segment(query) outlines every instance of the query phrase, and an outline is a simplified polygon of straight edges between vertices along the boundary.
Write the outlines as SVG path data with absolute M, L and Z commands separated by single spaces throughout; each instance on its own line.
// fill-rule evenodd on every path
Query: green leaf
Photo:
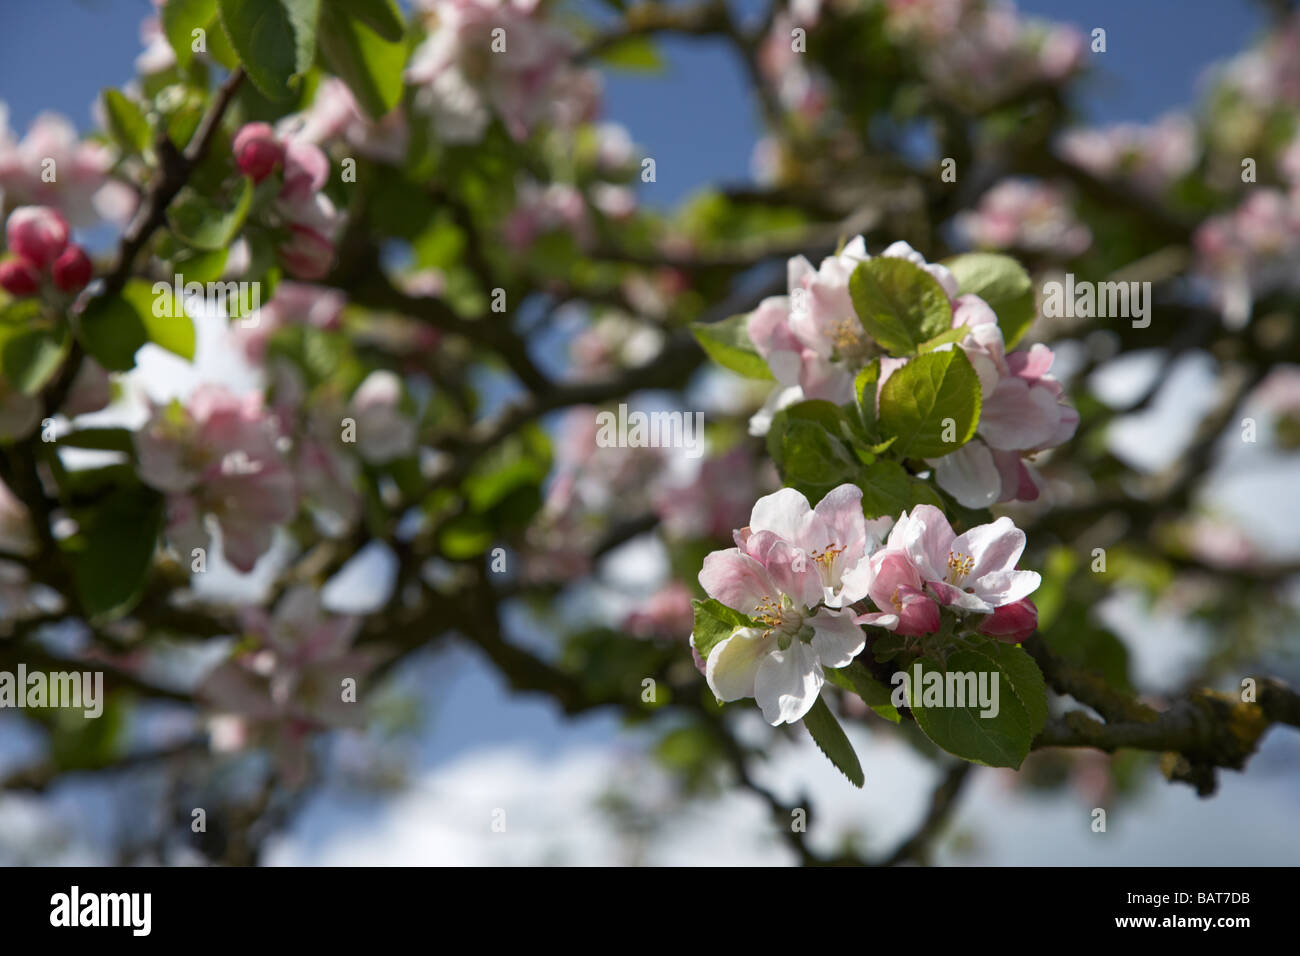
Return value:
M 386 38 L 372 22 L 370 16 L 363 16 L 352 0 L 322 0 L 319 40 L 321 52 L 327 66 L 345 82 L 363 109 L 373 118 L 379 118 L 390 112 L 401 99 L 407 50 L 402 31 L 400 13 L 393 5 L 388 12 L 398 25 L 396 37 Z M 383 0 L 368 0 L 362 5 L 371 14 L 387 5 Z
M 692 635 L 692 643 L 702 659 L 707 659 L 714 646 L 731 635 L 738 628 L 756 626 L 754 621 L 741 613 L 720 603 L 716 599 L 693 600 L 694 616 Z
M 864 784 L 864 774 L 853 747 L 834 715 L 826 704 L 823 698 L 819 696 L 812 708 L 803 718 L 803 722 L 818 747 L 838 770 L 856 787 L 861 788 Z
M 65 353 L 63 338 L 47 330 L 32 329 L 7 336 L 0 336 L 2 343 L 2 367 L 4 377 L 12 387 L 27 395 L 37 394 L 55 374 L 62 363 Z
M 130 280 L 121 293 L 98 297 L 90 302 L 81 316 L 81 341 L 86 350 L 108 371 L 127 371 L 134 367 L 135 355 L 139 348 L 151 341 L 189 361 L 194 357 L 195 337 L 192 323 L 179 303 L 174 302 L 170 286 L 164 282 L 156 284 L 163 291 L 157 292 L 146 280 Z
M 400 8 L 391 0 L 347 0 L 346 7 L 349 14 L 362 21 L 383 39 L 390 42 L 396 42 L 403 39 L 405 32 L 405 25 Z
M 891 701 L 891 691 L 874 676 L 859 660 L 855 660 L 845 667 L 837 669 L 828 668 L 825 672 L 827 678 L 840 687 L 856 694 L 879 716 L 894 723 L 901 722 L 901 716 Z
M 108 129 L 114 140 L 127 151 L 133 153 L 143 153 L 151 146 L 152 135 L 148 121 L 141 108 L 116 89 L 107 87 L 102 93 Z
M 463 514 L 451 519 L 444 524 L 439 533 L 439 547 L 443 554 L 451 560 L 465 560 L 479 556 L 490 548 L 494 539 L 494 529 L 482 516 L 475 514 Z
M 139 599 L 152 559 L 163 516 L 163 499 L 158 493 L 138 485 L 119 487 L 92 508 L 85 509 L 78 514 L 79 532 L 64 545 L 69 555 L 78 596 L 87 614 L 93 618 L 114 617 L 126 612 Z
M 979 379 L 962 350 L 954 348 L 946 351 L 932 352 L 919 356 L 893 372 L 881 390 L 880 423 L 885 434 L 898 436 L 892 450 L 902 457 L 937 458 L 956 450 L 973 436 L 978 425 L 981 397 Z
M 773 376 L 766 362 L 754 347 L 747 334 L 747 324 L 749 317 L 747 313 L 734 316 L 716 323 L 692 323 L 690 327 L 692 333 L 706 353 L 720 365 L 749 378 L 772 380 Z
M 206 251 L 224 250 L 231 243 L 245 222 L 253 199 L 254 187 L 251 179 L 241 176 L 232 207 L 227 209 L 196 191 L 187 189 L 168 209 L 167 216 L 170 228 L 177 237 L 191 247 Z
M 631 71 L 653 73 L 663 73 L 666 66 L 652 39 L 646 35 L 628 37 L 605 48 L 597 56 L 605 64 L 611 67 Z
M 959 282 L 959 293 L 976 295 L 985 300 L 995 313 L 1008 350 L 1016 344 L 1035 319 L 1037 309 L 1030 276 L 1022 266 L 1009 256 L 990 253 L 967 253 L 944 262 Z
M 896 517 L 904 511 L 909 511 L 918 504 L 931 504 L 941 508 L 943 503 L 938 494 L 925 482 L 912 476 L 896 461 L 880 460 L 864 468 L 859 474 L 855 482 L 862 491 L 862 508 L 867 517 L 891 516 Z
M 937 281 L 922 268 L 904 259 L 885 257 L 878 257 L 859 264 L 850 278 L 849 289 L 854 308 L 862 325 L 870 335 L 893 355 L 911 355 L 916 353 L 919 344 L 949 329 L 952 321 L 951 307 L 947 295 Z
M 260 92 L 269 99 L 282 101 L 290 98 L 298 91 L 302 76 L 312 67 L 316 46 L 316 33 L 321 0 L 219 0 L 220 19 L 225 32 L 250 79 Z
M 1035 663 L 1022 649 L 990 642 L 975 649 L 962 649 L 949 654 L 945 663 L 922 657 L 907 671 L 909 705 L 920 729 L 938 746 L 963 759 L 990 766 L 1019 768 L 1047 717 L 1046 687 Z M 936 679 L 942 682 L 938 706 L 932 697 L 930 707 L 924 703 L 927 686 Z M 978 701 L 978 682 L 983 680 L 988 697 L 987 708 Z M 993 714 L 992 695 L 995 680 L 997 689 L 997 708 Z M 971 677 L 976 681 L 975 701 L 969 696 Z M 921 680 L 916 681 L 916 667 L 920 666 Z
M 951 343 L 960 342 L 971 331 L 968 326 L 963 325 L 948 330 L 921 344 L 918 348 L 918 352 L 922 354 L 933 351 Z
M 193 58 L 194 29 L 201 29 L 205 31 L 207 41 L 211 39 L 217 11 L 217 0 L 167 0 L 160 13 L 162 29 L 176 56 L 179 65 L 183 68 L 188 67 Z
M 822 401 L 808 401 L 783 409 L 773 419 L 766 441 L 769 454 L 774 460 L 783 479 L 803 489 L 829 488 L 841 484 L 853 473 L 857 464 L 843 442 L 834 436 L 840 433 L 839 409 L 831 403 Z

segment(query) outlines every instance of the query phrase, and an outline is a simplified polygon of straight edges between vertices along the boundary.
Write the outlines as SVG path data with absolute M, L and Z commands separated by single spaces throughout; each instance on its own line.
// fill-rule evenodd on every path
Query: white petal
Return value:
M 1013 603 L 1029 595 L 1039 587 L 1042 577 L 1035 571 L 1003 571 L 987 574 L 972 584 L 976 593 L 995 607 Z
M 962 505 L 972 508 L 988 507 L 999 499 L 1002 488 L 1000 475 L 988 448 L 979 441 L 971 441 L 953 453 L 937 459 L 927 460 L 935 469 L 935 478 L 940 487 L 954 496 Z
M 809 526 L 812 510 L 804 495 L 792 488 L 783 488 L 776 492 L 760 498 L 753 507 L 749 525 L 752 532 L 770 531 L 796 546 L 804 547 L 803 539 Z
M 755 628 L 739 628 L 729 637 L 718 643 L 710 652 L 706 666 L 706 680 L 715 697 L 724 701 L 732 701 L 755 695 L 755 681 L 759 666 L 776 646 L 775 639 L 762 630 Z
M 847 665 L 865 646 L 865 635 L 859 626 L 853 622 L 853 612 L 822 609 L 810 621 L 815 633 L 810 645 L 824 667 L 838 668 Z
M 1013 570 L 1023 551 L 1026 543 L 1025 533 L 1016 527 L 1010 518 L 1004 516 L 991 523 L 972 528 L 955 539 L 951 547 L 954 552 L 970 556 L 975 562 L 968 574 L 970 580 L 977 580 L 993 572 Z
M 762 659 L 754 683 L 754 695 L 765 719 L 771 724 L 792 723 L 802 718 L 811 709 L 819 694 L 825 677 L 822 668 L 810 646 L 795 639 L 785 651 L 774 651 Z

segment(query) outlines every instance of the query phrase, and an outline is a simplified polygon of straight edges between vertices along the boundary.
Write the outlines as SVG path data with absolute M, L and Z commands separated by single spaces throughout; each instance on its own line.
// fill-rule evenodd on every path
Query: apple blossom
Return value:
M 824 682 L 824 667 L 844 667 L 865 645 L 865 635 L 853 620 L 853 612 L 837 606 L 864 597 L 866 581 L 855 574 L 876 542 L 867 530 L 860 506 L 861 490 L 845 484 L 829 493 L 815 511 L 801 493 L 786 488 L 758 500 L 753 508 L 750 525 L 735 532 L 737 547 L 707 555 L 698 580 L 711 598 L 758 621 L 762 626 L 738 628 L 709 650 L 705 675 L 714 695 L 725 702 L 754 696 L 769 724 L 799 721 L 813 706 Z
M 371 463 L 384 463 L 412 454 L 415 448 L 417 435 L 415 422 L 401 410 L 402 386 L 400 377 L 388 370 L 377 370 L 369 374 L 352 396 L 348 407 L 357 424 L 357 445 L 362 458 Z
M 223 552 L 234 568 L 247 573 L 271 544 L 274 528 L 292 518 L 298 507 L 294 481 L 278 443 L 279 434 L 273 419 L 266 413 L 258 393 L 239 398 L 222 386 L 204 385 L 196 389 L 185 408 L 178 402 L 154 407 L 147 423 L 134 436 L 140 479 L 167 495 L 167 535 L 186 556 L 192 547 L 206 547 L 209 540 L 203 518 L 212 516 L 221 530 Z
M 885 546 L 886 552 L 896 552 L 906 556 L 924 582 L 926 590 L 942 604 L 959 610 L 987 614 L 1025 598 L 1039 586 L 1040 576 L 1037 572 L 1017 570 L 1016 566 L 1025 546 L 1025 534 L 1005 516 L 991 523 L 974 527 L 957 536 L 942 511 L 931 505 L 922 504 L 903 514 L 891 531 Z
M 289 239 L 278 247 L 278 253 L 286 269 L 296 278 L 304 280 L 318 280 L 325 277 L 332 267 L 335 251 L 333 244 L 327 237 L 307 226 L 291 223 Z

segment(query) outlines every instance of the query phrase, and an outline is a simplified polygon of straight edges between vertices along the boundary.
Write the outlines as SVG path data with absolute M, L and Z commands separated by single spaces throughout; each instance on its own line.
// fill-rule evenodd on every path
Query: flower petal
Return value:
M 765 719 L 771 724 L 792 723 L 802 718 L 815 703 L 824 682 L 824 672 L 812 648 L 800 640 L 794 640 L 785 651 L 775 650 L 762 659 L 754 683 L 754 695 Z
M 759 628 L 741 628 L 714 646 L 709 655 L 705 668 L 706 680 L 715 697 L 726 702 L 754 696 L 756 675 L 761 664 L 776 646 L 775 638 Z
M 814 636 L 810 644 L 822 666 L 836 668 L 846 666 L 865 646 L 865 635 L 854 621 L 852 612 L 821 609 L 809 622 L 814 629 Z

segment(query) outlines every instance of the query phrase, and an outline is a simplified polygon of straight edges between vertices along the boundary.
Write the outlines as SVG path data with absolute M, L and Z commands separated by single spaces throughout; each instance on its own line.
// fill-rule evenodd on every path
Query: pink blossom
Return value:
M 541 186 L 531 180 L 524 180 L 517 186 L 515 207 L 506 219 L 503 229 L 505 242 L 518 251 L 525 250 L 544 234 L 561 230 L 571 231 L 581 240 L 585 240 L 589 230 L 586 206 L 580 191 L 568 184 L 556 183 Z
M 154 408 L 148 422 L 134 437 L 141 480 L 167 494 L 168 535 L 186 555 L 192 547 L 207 547 L 208 539 L 204 516 L 212 516 L 221 530 L 224 556 L 236 569 L 247 573 L 270 546 L 275 526 L 290 520 L 298 508 L 292 473 L 278 445 L 278 429 L 255 393 L 240 399 L 221 386 L 203 385 L 194 392 L 185 408 L 178 402 Z
M 80 246 L 70 244 L 53 263 L 51 273 L 54 284 L 59 290 L 68 293 L 78 292 L 88 284 L 93 276 L 94 268 L 88 256 Z
M 824 667 L 845 667 L 866 643 L 851 611 L 839 607 L 866 595 L 859 572 L 876 542 L 862 515 L 860 488 L 847 484 L 832 490 L 814 510 L 799 492 L 786 488 L 758 500 L 751 515 L 750 525 L 735 532 L 737 547 L 709 554 L 698 577 L 708 596 L 758 621 L 760 626 L 738 628 L 711 649 L 706 660 L 706 678 L 715 695 L 724 702 L 754 696 L 769 724 L 799 721 L 815 703 L 824 682 Z
M 1091 231 L 1076 219 L 1066 198 L 1059 189 L 1032 180 L 1010 179 L 1001 182 L 983 196 L 975 210 L 959 215 L 955 222 L 956 231 L 972 246 L 991 249 L 1021 249 L 1065 256 L 1075 256 L 1086 250 L 1091 243 Z
M 306 200 L 324 187 L 329 178 L 330 166 L 328 159 L 318 146 L 301 139 L 289 139 L 284 148 L 284 184 L 280 194 L 282 198 L 291 202 Z
M 23 298 L 34 295 L 40 290 L 41 272 L 26 259 L 15 257 L 0 262 L 0 287 L 16 298 Z
M 290 238 L 278 248 L 280 259 L 291 275 L 301 280 L 318 280 L 324 278 L 332 268 L 335 252 L 333 244 L 328 238 L 312 228 L 294 223 L 290 225 Z
M 657 591 L 627 616 L 623 626 L 628 633 L 638 637 L 654 637 L 681 638 L 690 634 L 693 623 L 693 611 L 691 594 L 688 588 L 679 581 L 672 581 Z
M 1033 602 L 1028 597 L 999 607 L 979 624 L 978 632 L 1008 643 L 1019 643 L 1033 633 L 1037 628 L 1037 609 Z
M 108 177 L 115 160 L 114 150 L 99 143 L 79 140 L 75 127 L 64 117 L 49 112 L 38 115 L 20 142 L 15 142 L 7 126 L 7 108 L 0 102 L 0 192 L 8 205 L 52 206 L 76 226 L 89 226 L 102 219 L 124 224 L 134 212 L 138 198 L 133 188 Z
M 278 329 L 297 324 L 302 324 L 326 330 L 338 328 L 346 301 L 344 294 L 332 288 L 287 280 L 279 282 L 271 299 L 256 312 L 254 324 L 235 323 L 234 334 L 249 360 L 256 363 L 264 361 L 268 342 Z
M 377 370 L 369 374 L 353 395 L 349 404 L 349 412 L 356 420 L 358 450 L 364 459 L 373 463 L 384 463 L 412 454 L 415 448 L 417 435 L 415 422 L 402 411 L 402 381 L 395 373 L 385 370 Z

